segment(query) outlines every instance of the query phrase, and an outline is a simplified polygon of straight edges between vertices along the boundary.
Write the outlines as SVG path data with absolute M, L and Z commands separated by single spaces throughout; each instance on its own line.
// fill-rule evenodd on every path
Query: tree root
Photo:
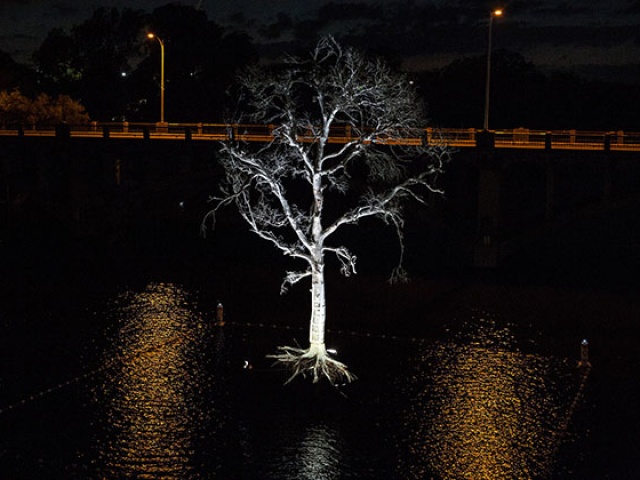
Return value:
M 313 345 L 309 348 L 305 349 L 287 346 L 282 346 L 276 347 L 280 353 L 266 356 L 275 360 L 274 364 L 284 366 L 293 372 L 285 384 L 290 383 L 293 379 L 299 375 L 306 379 L 307 374 L 311 375 L 314 383 L 318 382 L 324 376 L 334 387 L 339 384 L 351 382 L 357 378 L 354 374 L 350 372 L 345 364 L 330 357 L 323 345 Z

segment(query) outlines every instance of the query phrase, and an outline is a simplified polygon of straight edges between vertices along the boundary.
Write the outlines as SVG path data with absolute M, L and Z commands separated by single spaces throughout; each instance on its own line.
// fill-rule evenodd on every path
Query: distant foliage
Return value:
M 67 29 L 58 28 L 51 30 L 33 56 L 40 90 L 52 95 L 66 94 L 81 99 L 92 119 L 99 121 L 147 121 L 158 118 L 161 68 L 161 50 L 157 41 L 148 39 L 147 34 L 151 32 L 166 45 L 165 61 L 166 113 L 172 122 L 210 122 L 222 117 L 227 96 L 226 91 L 233 84 L 237 69 L 258 62 L 257 52 L 248 35 L 226 30 L 207 18 L 206 11 L 175 1 L 154 9 L 151 13 L 129 8 L 97 8 L 88 19 Z
M 33 129 L 37 126 L 50 126 L 59 124 L 64 122 L 70 124 L 83 124 L 88 123 L 90 119 L 83 106 L 77 101 L 66 95 L 61 95 L 53 97 L 43 93 L 34 98 L 29 98 L 16 89 L 11 91 L 0 91 L 0 128 L 15 128 L 20 126 Z

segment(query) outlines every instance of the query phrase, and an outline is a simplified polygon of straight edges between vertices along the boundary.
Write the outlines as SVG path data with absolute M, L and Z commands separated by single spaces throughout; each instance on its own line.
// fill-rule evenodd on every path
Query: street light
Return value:
M 486 132 L 488 129 L 489 111 L 490 89 L 491 58 L 492 48 L 492 26 L 494 17 L 499 17 L 503 15 L 503 10 L 497 9 L 491 12 L 489 17 L 488 40 L 486 75 L 485 96 L 485 100 L 484 121 L 483 128 Z
M 162 40 L 157 36 L 153 33 L 148 33 L 147 36 L 150 40 L 155 38 L 159 42 L 161 49 L 161 69 L 160 92 L 160 123 L 164 123 L 164 94 L 165 88 L 164 83 L 164 56 L 165 58 L 164 49 L 164 44 Z

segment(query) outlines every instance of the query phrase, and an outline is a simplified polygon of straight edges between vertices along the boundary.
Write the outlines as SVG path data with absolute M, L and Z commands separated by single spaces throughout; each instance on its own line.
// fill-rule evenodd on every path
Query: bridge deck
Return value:
M 118 122 L 120 123 L 93 123 L 80 126 L 48 127 L 0 129 L 0 136 L 49 137 L 64 135 L 75 138 L 103 138 L 126 139 L 220 141 L 237 140 L 251 142 L 269 142 L 273 140 L 272 132 L 274 127 L 269 125 L 168 123 L 162 124 Z M 532 149 L 593 150 L 640 151 L 640 132 L 598 132 L 569 130 L 551 131 L 520 129 L 498 130 L 489 132 L 493 148 Z M 443 144 L 457 148 L 475 148 L 480 144 L 482 135 L 487 133 L 477 129 L 446 129 L 424 128 L 423 134 L 410 137 L 384 138 L 376 139 L 379 143 L 400 145 Z M 334 128 L 328 142 L 342 144 L 356 140 L 348 128 Z M 301 133 L 300 140 L 310 142 L 315 141 L 312 136 Z

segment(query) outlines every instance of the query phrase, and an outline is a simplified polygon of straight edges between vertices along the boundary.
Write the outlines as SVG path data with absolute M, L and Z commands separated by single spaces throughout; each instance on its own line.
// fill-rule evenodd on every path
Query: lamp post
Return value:
M 158 40 L 161 50 L 161 69 L 160 92 L 160 123 L 164 124 L 164 95 L 165 91 L 164 70 L 164 62 L 165 54 L 164 45 L 163 41 L 157 36 L 153 33 L 148 33 L 147 36 L 150 39 L 154 39 Z
M 491 12 L 489 17 L 488 40 L 486 75 L 485 94 L 485 100 L 484 119 L 483 128 L 486 132 L 488 129 L 489 111 L 490 95 L 490 84 L 491 64 L 492 42 L 492 26 L 494 17 L 501 17 L 504 11 L 500 9 L 496 9 Z

